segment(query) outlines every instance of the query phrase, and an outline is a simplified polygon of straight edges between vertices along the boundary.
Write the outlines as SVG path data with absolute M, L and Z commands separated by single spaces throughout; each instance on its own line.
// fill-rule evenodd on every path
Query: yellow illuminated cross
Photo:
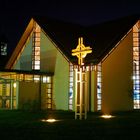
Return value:
M 83 65 L 84 63 L 83 62 L 83 58 L 85 58 L 88 53 L 92 53 L 92 49 L 89 47 L 85 47 L 85 45 L 83 43 L 83 37 L 79 37 L 78 42 L 77 48 L 72 50 L 72 56 L 77 56 L 78 58 L 78 63 L 79 65 Z

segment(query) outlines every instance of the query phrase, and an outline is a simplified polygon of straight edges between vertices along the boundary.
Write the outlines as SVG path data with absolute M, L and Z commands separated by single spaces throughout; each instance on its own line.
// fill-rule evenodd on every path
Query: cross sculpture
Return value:
M 77 56 L 78 58 L 78 65 L 82 66 L 83 65 L 84 65 L 83 61 L 83 57 L 84 59 L 88 53 L 92 53 L 92 49 L 89 47 L 85 47 L 85 45 L 83 43 L 83 38 L 81 37 L 80 36 L 78 40 L 78 44 L 77 48 L 72 50 L 72 56 Z
M 84 72 L 82 67 L 84 64 L 84 59 L 88 53 L 92 53 L 92 49 L 89 47 L 85 47 L 85 45 L 83 43 L 83 39 L 81 36 L 78 40 L 78 43 L 77 48 L 72 50 L 72 56 L 77 56 L 78 58 L 78 66 L 81 66 L 77 68 L 79 69 L 75 69 L 75 118 L 76 120 L 79 116 L 79 119 L 82 119 L 84 115 L 85 120 L 86 119 L 87 113 L 87 94 L 86 87 L 87 87 L 85 83 L 86 83 L 86 72 Z

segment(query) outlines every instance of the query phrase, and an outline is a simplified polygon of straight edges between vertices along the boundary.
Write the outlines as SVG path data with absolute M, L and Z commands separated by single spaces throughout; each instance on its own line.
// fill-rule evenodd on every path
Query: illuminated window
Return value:
M 140 66 L 139 68 L 140 63 L 140 59 L 139 55 L 140 51 L 139 49 L 140 45 L 140 41 L 138 40 L 140 40 L 139 33 L 139 22 L 138 22 L 134 25 L 133 30 L 133 95 L 134 109 L 140 109 Z
M 2 96 L 2 84 L 0 84 L 0 96 Z
M 13 109 L 17 107 L 15 106 L 17 101 L 16 98 L 16 87 L 13 87 L 14 83 L 12 86 L 12 82 L 8 80 L 4 79 L 5 80 L 1 81 L 0 86 L 0 93 L 1 91 L 0 98 L 0 108 L 7 109 Z M 14 104 L 12 103 L 15 102 Z
M 72 110 L 73 108 L 73 86 L 74 78 L 73 80 L 74 73 L 73 68 L 74 70 L 73 66 L 74 65 L 70 63 L 69 68 L 70 69 L 69 74 L 69 110 Z
M 33 79 L 33 75 L 29 75 L 28 74 L 24 75 L 24 80 L 27 81 L 31 81 Z
M 36 23 L 34 24 L 33 35 L 33 42 L 32 57 L 32 69 L 35 70 L 40 70 L 40 30 L 41 32 L 40 26 Z
M 100 62 L 97 66 L 97 110 L 101 110 L 101 100 L 102 86 L 102 81 L 101 68 L 101 64 Z
M 18 107 L 17 95 L 18 93 L 18 81 L 31 82 L 32 82 L 40 84 L 39 82 L 41 82 L 43 86 L 40 87 L 44 89 L 41 91 L 44 97 L 43 100 L 44 104 L 46 109 L 52 109 L 53 107 L 53 98 L 52 94 L 53 92 L 52 87 L 53 89 L 52 83 L 53 81 L 51 76 L 43 75 L 28 74 L 24 74 L 4 72 L 2 76 L 1 74 L 0 85 L 0 108 L 15 109 L 19 108 Z
M 47 77 L 43 76 L 44 81 L 45 79 L 46 85 L 46 101 L 47 109 L 52 109 L 52 78 L 51 77 Z
M 2 99 L 0 99 L 0 108 L 2 108 Z
M 4 95 L 9 96 L 10 96 L 10 87 L 11 89 L 10 84 L 6 84 L 6 94 Z
M 34 81 L 35 82 L 39 82 L 40 80 L 40 75 L 34 75 L 34 79 L 33 77 Z
M 13 109 L 16 109 L 17 103 L 15 99 L 13 101 Z

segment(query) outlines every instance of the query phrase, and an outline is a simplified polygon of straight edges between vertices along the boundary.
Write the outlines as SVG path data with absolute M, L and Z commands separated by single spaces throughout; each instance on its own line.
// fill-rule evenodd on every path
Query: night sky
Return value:
M 107 21 L 130 15 L 136 14 L 140 14 L 140 0 L 80 0 L 37 0 L 25 0 L 4 0 L 0 2 L 1 7 L 0 8 L 0 15 L 1 19 L 0 26 L 0 34 L 5 34 L 5 35 L 8 39 L 10 43 L 10 44 L 14 44 L 15 39 L 19 40 L 19 31 L 24 22 L 26 22 L 25 17 L 28 16 L 36 15 L 40 15 L 57 19 L 74 23 L 76 23 L 84 25 L 89 25 L 96 24 Z
M 99 23 L 105 21 L 129 15 L 140 13 L 140 1 L 138 0 L 80 0 L 38 0 L 38 3 L 37 0 L 15 0 L 17 1 L 11 0 L 4 0 L 1 4 L 0 13 L 1 17 L 5 19 L 6 21 L 9 17 L 11 20 L 11 16 L 34 15 L 43 15 L 55 18 L 82 24 L 86 24 L 86 25 Z

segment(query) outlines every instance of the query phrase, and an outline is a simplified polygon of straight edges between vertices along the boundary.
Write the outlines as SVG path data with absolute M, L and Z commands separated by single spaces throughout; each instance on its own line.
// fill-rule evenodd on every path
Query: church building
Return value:
M 78 44 L 78 38 L 83 36 L 83 42 L 85 46 L 90 46 L 92 49 L 92 53 L 87 55 L 84 61 L 85 65 L 84 67 L 87 79 L 86 78 L 87 87 L 86 91 L 87 99 L 87 110 L 91 112 L 100 111 L 107 113 L 115 111 L 126 111 L 136 109 L 140 109 L 140 32 L 140 23 L 139 16 L 130 16 L 99 24 L 90 26 L 83 26 L 76 24 L 66 22 L 43 17 L 36 16 L 28 20 L 24 29 L 15 44 L 11 54 L 7 52 L 10 43 L 0 38 L 0 109 L 22 109 L 63 110 L 75 110 L 75 76 L 74 71 L 78 64 L 78 59 L 74 56 L 72 56 L 72 49 L 75 49 Z M 18 31 L 19 26 L 15 32 L 15 36 Z M 9 55 L 9 59 L 5 59 L 8 55 Z

